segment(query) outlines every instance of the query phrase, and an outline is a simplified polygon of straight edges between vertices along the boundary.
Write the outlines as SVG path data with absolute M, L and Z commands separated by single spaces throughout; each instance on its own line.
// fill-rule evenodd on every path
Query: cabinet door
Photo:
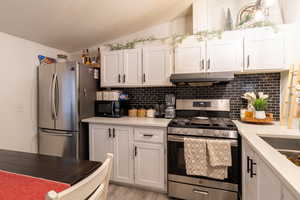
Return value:
M 242 39 L 238 40 L 225 40 L 221 39 L 219 40 L 213 40 L 207 41 L 207 71 L 212 72 L 224 72 L 228 71 L 239 72 L 243 70 L 243 41 Z
M 124 50 L 124 73 L 122 74 L 121 81 L 124 84 L 122 85 L 131 86 L 137 86 L 141 84 L 142 82 L 142 76 L 141 78 L 142 70 L 142 50 L 140 49 L 131 49 L 127 50 Z
M 127 127 L 114 127 L 114 137 L 114 180 L 119 182 L 128 183 L 132 183 L 134 182 L 133 169 L 133 131 L 131 128 Z
M 101 86 L 105 87 L 112 86 L 119 86 L 122 84 L 121 81 L 121 76 L 123 73 L 123 52 L 124 51 L 121 50 L 117 51 L 111 51 L 103 52 L 101 56 L 102 56 L 101 61 Z
M 258 176 L 258 200 L 264 200 L 268 199 L 277 200 L 281 200 L 281 185 L 280 181 L 268 166 L 261 160 L 259 162 L 257 173 L 261 176 Z
M 257 177 L 258 175 L 256 171 L 258 165 L 255 152 L 254 152 L 245 140 L 243 140 L 242 147 L 242 172 L 243 200 L 258 200 L 257 195 Z M 251 177 L 251 160 L 257 165 L 255 166 L 254 167 L 253 172 L 257 174 Z
M 193 44 L 189 44 L 181 45 L 175 49 L 175 73 L 195 73 L 204 72 L 205 70 L 205 59 L 204 61 L 205 55 L 205 46 L 203 42 L 199 42 L 201 43 Z
M 90 125 L 89 142 L 89 159 L 92 161 L 97 161 L 104 162 L 106 158 L 106 154 L 109 153 L 114 153 L 113 144 L 113 139 L 111 134 L 109 134 L 109 128 L 111 127 L 99 125 Z M 112 172 L 112 177 L 114 176 Z
M 163 145 L 156 144 L 140 143 L 135 143 L 135 183 L 140 185 L 147 186 L 160 189 L 164 189 L 164 181 L 165 177 L 164 170 L 164 149 Z
M 285 187 L 283 185 L 282 194 L 282 200 L 296 200 L 296 196 L 295 198 L 290 191 Z
M 245 51 L 244 49 L 245 55 L 244 54 L 245 62 L 245 70 L 275 70 L 282 69 L 286 68 L 285 55 L 285 43 L 284 34 L 280 32 L 276 33 L 271 30 L 265 30 L 255 29 L 256 31 L 250 30 L 252 31 L 247 31 L 245 38 Z
M 173 56 L 172 49 L 167 47 L 149 47 L 143 49 L 143 85 L 158 86 L 171 85 L 170 81 L 170 76 L 173 70 L 171 69 L 173 68 L 172 63 L 172 58 Z

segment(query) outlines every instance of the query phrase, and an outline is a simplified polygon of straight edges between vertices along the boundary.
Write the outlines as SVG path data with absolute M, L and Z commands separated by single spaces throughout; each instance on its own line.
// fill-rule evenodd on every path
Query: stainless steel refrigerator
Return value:
M 39 113 L 38 128 L 39 132 L 38 137 L 38 145 L 39 153 L 42 154 L 66 157 L 70 157 L 78 159 L 88 159 L 88 128 L 86 124 L 81 124 L 80 121 L 84 118 L 94 116 L 94 104 L 96 97 L 96 81 L 94 78 L 94 72 L 93 68 L 74 62 L 64 62 L 66 63 L 45 64 L 38 66 L 38 107 Z

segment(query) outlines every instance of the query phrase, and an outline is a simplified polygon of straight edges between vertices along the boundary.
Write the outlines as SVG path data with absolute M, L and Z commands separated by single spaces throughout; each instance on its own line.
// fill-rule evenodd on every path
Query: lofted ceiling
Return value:
M 111 40 L 124 35 L 135 32 L 156 24 L 170 20 L 185 11 L 192 4 L 192 0 L 44 0 L 40 1 L 34 0 L 2 0 L 0 8 L 0 31 L 49 46 L 69 52 L 73 52 L 102 42 Z

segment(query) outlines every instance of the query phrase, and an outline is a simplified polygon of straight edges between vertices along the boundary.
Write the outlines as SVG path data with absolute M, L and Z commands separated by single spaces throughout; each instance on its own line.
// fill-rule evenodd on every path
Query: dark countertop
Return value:
M 0 170 L 2 170 L 14 173 L 26 175 L 34 177 L 47 179 L 64 183 L 72 185 L 85 178 L 103 164 L 99 162 L 80 160 L 80 161 L 73 159 L 65 158 L 36 154 L 4 150 L 0 150 Z

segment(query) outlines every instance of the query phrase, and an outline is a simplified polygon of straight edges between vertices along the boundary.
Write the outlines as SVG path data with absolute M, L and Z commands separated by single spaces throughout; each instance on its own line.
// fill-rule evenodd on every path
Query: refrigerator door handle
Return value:
M 62 132 L 64 131 L 61 132 L 57 131 L 53 131 L 42 129 L 41 132 L 43 134 L 51 135 L 55 136 L 59 136 L 72 137 L 73 135 L 67 132 Z
M 57 76 L 56 72 L 53 76 L 51 86 L 51 108 L 53 119 L 56 119 L 56 115 L 55 104 L 55 81 Z
M 55 82 L 55 105 L 54 110 L 55 108 L 55 113 L 56 119 L 58 119 L 59 107 L 59 102 L 60 104 L 59 100 L 60 96 L 59 94 L 60 90 L 58 80 L 58 76 L 56 73 Z

